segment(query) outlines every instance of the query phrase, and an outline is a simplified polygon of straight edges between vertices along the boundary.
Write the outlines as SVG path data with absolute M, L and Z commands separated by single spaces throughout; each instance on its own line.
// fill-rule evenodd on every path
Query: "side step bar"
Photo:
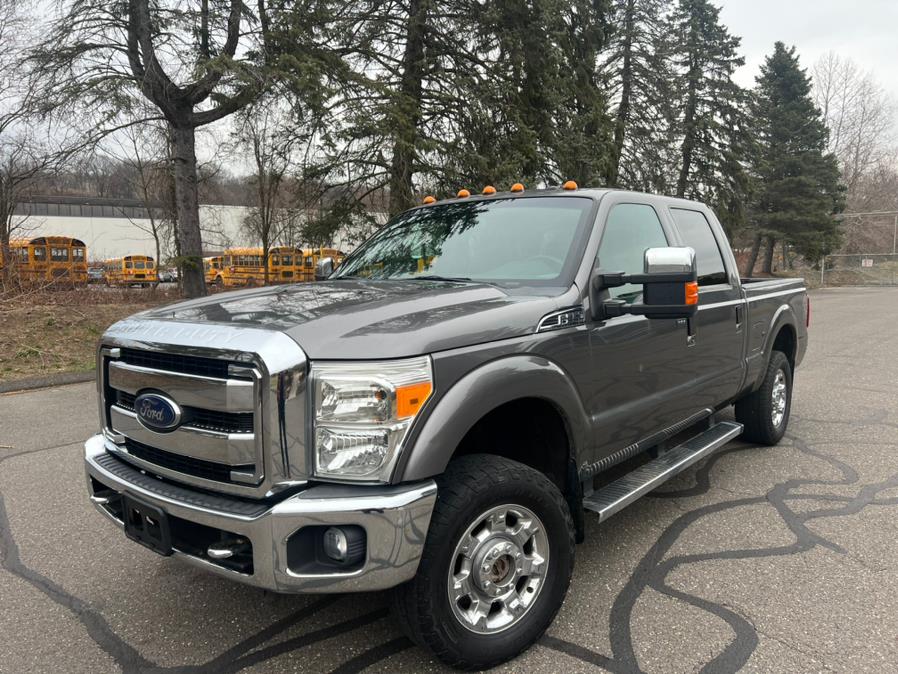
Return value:
M 743 429 L 742 424 L 731 422 L 720 422 L 705 431 L 593 493 L 584 499 L 583 507 L 598 514 L 600 521 L 604 521 L 655 488 L 740 435 Z

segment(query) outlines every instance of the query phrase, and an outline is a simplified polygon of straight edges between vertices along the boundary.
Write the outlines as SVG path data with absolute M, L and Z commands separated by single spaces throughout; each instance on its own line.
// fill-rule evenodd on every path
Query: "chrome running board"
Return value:
M 743 428 L 742 424 L 731 422 L 720 422 L 705 431 L 609 484 L 597 490 L 583 500 L 583 507 L 587 510 L 597 513 L 601 522 L 605 520 L 703 458 L 709 455 L 742 433 Z

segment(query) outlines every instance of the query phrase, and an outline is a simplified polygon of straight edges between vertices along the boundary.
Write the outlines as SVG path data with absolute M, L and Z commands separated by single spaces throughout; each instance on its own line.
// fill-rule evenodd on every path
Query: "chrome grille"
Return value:
M 184 423 L 192 427 L 224 433 L 253 433 L 253 413 L 229 413 L 186 406 L 183 407 Z M 134 411 L 134 403 L 136 396 L 119 389 L 116 393 L 116 405 L 130 411 Z
M 307 449 L 306 396 L 307 358 L 299 345 L 283 332 L 243 325 L 183 322 L 133 317 L 113 325 L 104 333 L 98 353 L 97 383 L 107 451 L 150 475 L 204 490 L 258 499 L 305 484 L 310 473 Z M 155 432 L 139 422 L 132 402 L 142 392 L 159 392 L 178 404 L 182 411 L 180 424 L 175 430 Z
M 234 467 L 224 464 L 197 459 L 159 450 L 127 438 L 124 445 L 130 455 L 144 461 L 166 468 L 205 479 L 226 482 L 232 482 L 230 475 Z M 253 465 L 242 467 L 249 471 L 253 470 Z
M 229 361 L 203 357 L 145 351 L 127 348 L 121 348 L 121 361 L 132 365 L 178 373 L 199 375 L 226 379 L 228 374 Z
M 250 364 L 201 356 L 125 348 L 108 350 L 104 362 L 106 429 L 115 442 L 114 452 L 131 463 L 160 475 L 212 488 L 217 484 L 253 487 L 260 484 L 264 478 L 264 463 L 261 404 L 263 385 L 261 372 Z M 176 402 L 182 411 L 180 425 L 172 431 L 158 432 L 141 424 L 135 409 L 135 398 L 143 392 L 161 392 Z

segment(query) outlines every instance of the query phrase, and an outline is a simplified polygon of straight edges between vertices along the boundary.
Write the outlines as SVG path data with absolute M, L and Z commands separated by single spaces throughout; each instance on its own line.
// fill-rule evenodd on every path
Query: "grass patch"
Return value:
M 109 325 L 137 312 L 178 299 L 175 294 L 146 289 L 109 290 L 105 288 L 91 287 L 80 289 L 23 293 L 0 300 L 0 382 L 10 381 L 48 374 L 92 371 L 95 367 L 95 351 L 98 339 Z

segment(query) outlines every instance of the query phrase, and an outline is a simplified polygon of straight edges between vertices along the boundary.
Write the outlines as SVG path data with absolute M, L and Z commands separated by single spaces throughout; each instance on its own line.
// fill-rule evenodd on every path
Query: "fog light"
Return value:
M 329 527 L 324 534 L 324 550 L 327 556 L 332 559 L 339 562 L 344 562 L 347 558 L 349 545 L 346 534 L 340 529 L 335 527 Z

